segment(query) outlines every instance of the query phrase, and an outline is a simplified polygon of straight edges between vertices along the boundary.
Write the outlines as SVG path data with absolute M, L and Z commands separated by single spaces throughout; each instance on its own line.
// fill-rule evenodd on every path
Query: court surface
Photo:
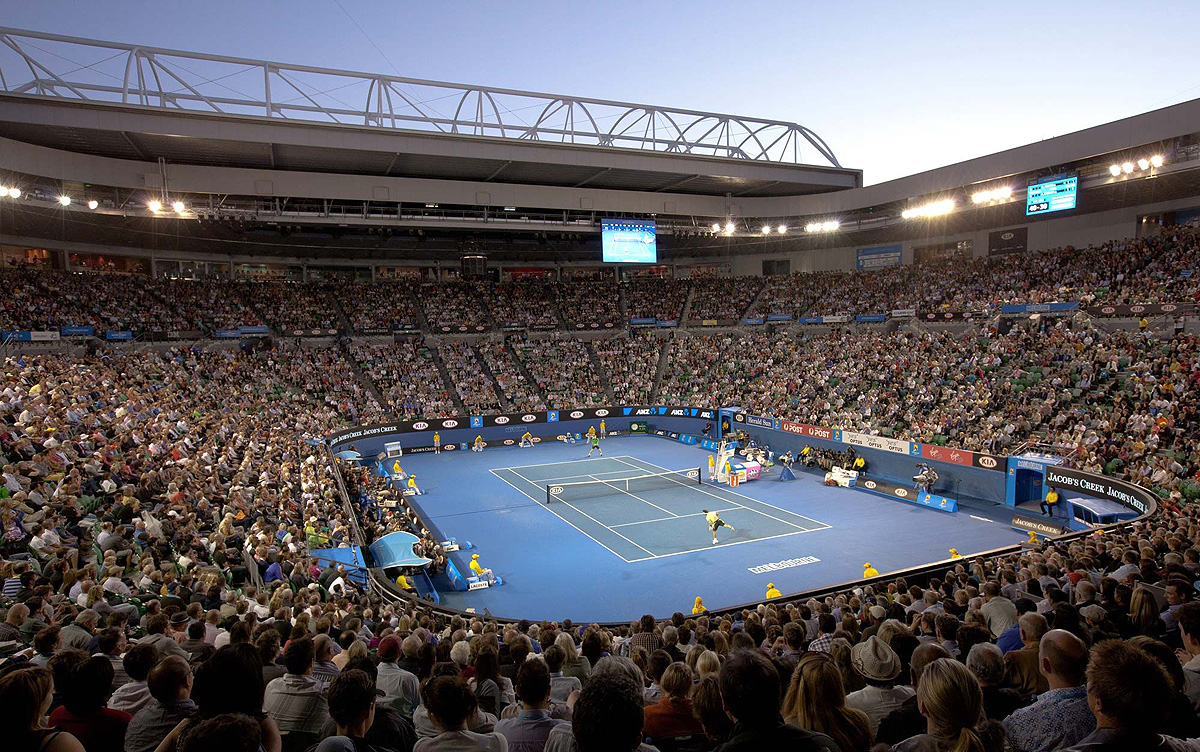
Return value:
M 966 554 L 1013 544 L 1027 537 L 1008 526 L 1012 513 L 1000 505 L 991 511 L 968 508 L 952 515 L 861 491 L 826 487 L 817 474 L 800 473 L 796 481 L 780 482 L 776 470 L 763 479 L 731 489 L 710 484 L 602 496 L 545 504 L 547 483 L 623 478 L 668 470 L 707 469 L 708 451 L 652 436 L 623 436 L 604 439 L 605 456 L 587 459 L 587 446 L 545 441 L 532 448 L 492 447 L 481 453 L 459 451 L 406 455 L 401 462 L 426 492 L 415 503 L 443 536 L 471 542 L 475 548 L 450 554 L 460 571 L 466 571 L 472 552 L 505 581 L 501 587 L 457 593 L 438 578 L 443 605 L 506 617 L 584 621 L 628 621 L 648 613 L 658 617 L 690 612 L 694 598 L 700 595 L 709 608 L 722 608 L 763 598 L 768 582 L 786 594 L 859 579 L 866 561 L 885 573 L 945 559 L 951 546 Z M 721 529 L 715 546 L 700 509 L 716 510 L 735 530 Z
M 825 524 L 712 483 L 695 484 L 668 478 L 662 488 L 638 489 L 636 482 L 639 478 L 672 470 L 632 456 L 609 456 L 597 458 L 495 469 L 490 471 L 534 501 L 545 501 L 547 485 L 571 490 L 578 483 L 634 479 L 633 490 L 624 490 L 621 484 L 604 484 L 602 489 L 587 488 L 599 496 L 577 499 L 551 499 L 546 509 L 625 562 L 629 563 L 805 533 L 830 527 Z M 730 527 L 718 530 L 718 544 L 712 544 L 705 516 L 705 509 L 717 512 Z

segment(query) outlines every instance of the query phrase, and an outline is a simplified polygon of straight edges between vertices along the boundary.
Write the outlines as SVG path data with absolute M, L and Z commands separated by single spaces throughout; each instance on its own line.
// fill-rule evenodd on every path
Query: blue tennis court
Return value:
M 677 475 L 661 478 L 670 469 L 630 456 L 619 456 L 493 469 L 492 473 L 535 501 L 547 500 L 547 486 L 567 498 L 550 498 L 546 509 L 616 556 L 629 563 L 805 533 L 828 528 L 826 524 L 752 498 L 716 484 L 695 482 L 701 468 L 692 468 Z M 734 529 L 721 528 L 718 544 L 712 544 L 704 513 L 705 509 L 717 512 Z M 591 495 L 573 500 L 567 492 L 577 487 Z M 644 488 L 637 482 L 644 477 L 648 482 Z
M 602 480 L 621 487 L 623 478 L 700 468 L 706 477 L 708 451 L 652 436 L 614 436 L 603 441 L 605 456 L 588 458 L 586 445 L 544 441 L 531 448 L 494 446 L 481 453 L 462 451 L 405 455 L 402 463 L 427 493 L 413 500 L 442 536 L 473 543 L 474 548 L 449 555 L 462 572 L 474 554 L 504 580 L 500 587 L 458 593 L 438 580 L 443 605 L 507 617 L 606 622 L 628 620 L 647 613 L 663 618 L 678 610 L 688 614 L 697 595 L 712 609 L 762 599 L 767 583 L 775 583 L 784 594 L 860 579 L 866 561 L 884 573 L 947 558 L 950 546 L 967 553 L 1015 543 L 1027 537 L 1009 527 L 1009 510 L 967 509 L 953 515 L 857 490 L 825 487 L 819 474 L 802 472 L 795 481 L 779 482 L 777 472 L 734 489 L 680 476 L 681 483 L 642 490 L 632 481 L 630 494 L 607 489 L 604 494 L 547 502 L 547 486 Z M 715 546 L 700 509 L 716 510 L 735 530 L 721 529 Z

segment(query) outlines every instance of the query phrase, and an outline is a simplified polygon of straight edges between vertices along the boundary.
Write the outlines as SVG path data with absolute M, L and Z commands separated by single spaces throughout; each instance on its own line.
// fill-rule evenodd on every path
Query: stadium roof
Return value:
M 66 151 L 116 158 L 193 165 L 470 181 L 716 196 L 795 196 L 861 187 L 862 171 L 843 168 L 828 145 L 812 131 L 795 123 L 622 102 L 467 85 L 204 54 L 0 28 L 0 136 Z

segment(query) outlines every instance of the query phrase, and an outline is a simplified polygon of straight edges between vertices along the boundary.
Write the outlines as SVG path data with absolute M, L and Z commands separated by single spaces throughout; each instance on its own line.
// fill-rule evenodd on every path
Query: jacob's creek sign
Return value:
M 1079 491 L 1086 494 L 1107 498 L 1122 504 L 1140 514 L 1146 514 L 1156 506 L 1150 493 L 1146 490 L 1120 480 L 1054 466 L 1045 466 L 1045 482 L 1052 487 Z

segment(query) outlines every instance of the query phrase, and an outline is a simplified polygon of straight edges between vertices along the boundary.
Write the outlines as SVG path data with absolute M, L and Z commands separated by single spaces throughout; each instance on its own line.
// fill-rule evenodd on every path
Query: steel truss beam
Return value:
M 830 148 L 815 132 L 795 123 L 638 104 L 460 84 L 238 58 L 87 39 L 0 27 L 0 91 L 18 94 L 229 115 L 252 116 L 581 145 L 597 146 L 802 165 L 802 152 L 834 167 L 842 167 Z

